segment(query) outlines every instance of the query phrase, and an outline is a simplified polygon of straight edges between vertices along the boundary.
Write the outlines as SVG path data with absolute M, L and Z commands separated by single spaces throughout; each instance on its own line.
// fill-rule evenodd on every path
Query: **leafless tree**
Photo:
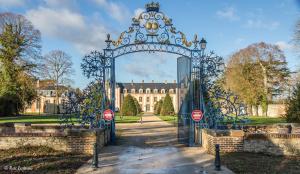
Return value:
M 292 39 L 294 46 L 294 48 L 296 49 L 293 49 L 299 53 L 300 49 L 300 19 L 299 19 L 296 24 L 294 32 L 293 41 Z
M 71 58 L 68 54 L 60 50 L 54 50 L 45 55 L 42 61 L 41 72 L 40 72 L 43 78 L 47 79 L 52 80 L 54 85 L 55 85 L 56 103 L 54 104 L 59 104 L 59 96 L 61 91 L 59 90 L 59 86 L 61 85 L 65 85 L 71 82 L 70 76 L 74 73 L 72 72 L 74 72 L 72 67 L 73 65 Z

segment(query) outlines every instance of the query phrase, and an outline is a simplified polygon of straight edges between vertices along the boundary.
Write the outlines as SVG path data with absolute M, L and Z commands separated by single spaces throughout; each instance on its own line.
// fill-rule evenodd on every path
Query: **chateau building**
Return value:
M 129 94 L 137 99 L 141 107 L 144 112 L 154 112 L 154 107 L 155 103 L 162 99 L 162 101 L 168 92 L 172 100 L 175 112 L 176 114 L 178 111 L 178 93 L 177 84 L 175 80 L 173 83 L 167 83 L 167 80 L 163 83 L 154 83 L 152 80 L 152 83 L 144 83 L 144 81 L 141 82 L 143 83 L 134 83 L 133 81 L 130 83 L 117 83 L 116 85 L 115 98 L 115 102 L 116 110 L 120 110 L 125 96 Z
M 56 101 L 56 95 L 55 86 L 54 86 L 52 81 L 50 80 L 37 80 L 36 85 L 37 98 L 36 100 L 32 102 L 32 104 L 26 107 L 25 112 L 32 113 L 57 113 L 57 107 L 55 107 L 55 104 L 59 103 L 61 109 L 61 103 L 65 100 L 65 96 L 68 92 L 68 88 L 59 84 L 58 89 L 61 93 L 58 98 L 58 101 Z

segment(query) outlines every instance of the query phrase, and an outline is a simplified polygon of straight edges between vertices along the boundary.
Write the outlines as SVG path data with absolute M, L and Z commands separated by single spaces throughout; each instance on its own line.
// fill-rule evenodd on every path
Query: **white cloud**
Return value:
M 107 0 L 94 0 L 99 6 L 103 7 L 110 16 L 120 22 L 124 22 L 125 20 L 129 19 L 130 13 L 128 9 L 123 5 L 119 3 L 112 2 Z
M 237 16 L 236 11 L 236 9 L 232 7 L 227 7 L 229 8 L 226 8 L 222 10 L 217 11 L 217 13 L 216 14 L 221 18 L 227 19 L 231 21 L 235 21 L 241 19 L 239 18 L 241 17 Z
M 238 45 L 242 43 L 242 42 L 246 40 L 243 38 L 238 38 L 236 39 L 235 39 L 234 43 Z
M 278 21 L 274 21 L 270 22 L 261 20 L 260 19 L 254 20 L 251 19 L 247 20 L 247 22 L 245 26 L 248 28 L 264 29 L 273 30 L 277 29 L 279 27 L 280 23 Z
M 25 4 L 25 0 L 0 0 L 0 7 L 7 7 L 5 8 L 12 7 L 17 7 L 24 6 Z
M 134 15 L 136 18 L 139 17 L 140 14 L 145 11 L 145 10 L 141 8 L 137 8 L 134 12 Z
M 125 72 L 133 76 L 140 78 L 148 79 L 148 81 L 150 77 L 153 79 L 175 79 L 177 74 L 173 72 L 176 72 L 176 66 L 174 70 L 172 67 L 169 67 L 172 62 L 172 61 L 176 61 L 177 55 L 168 54 L 166 53 L 156 52 L 152 54 L 144 53 L 132 54 L 127 60 L 129 64 L 122 65 L 121 69 L 123 68 Z M 147 62 L 149 63 L 144 63 Z
M 47 7 L 54 8 L 74 8 L 76 5 L 77 1 L 71 0 L 44 0 L 45 3 Z
M 293 45 L 288 43 L 284 41 L 279 41 L 274 44 L 278 45 L 281 50 L 286 51 L 294 49 L 294 46 Z
M 104 41 L 106 37 L 107 29 L 102 25 L 96 22 L 87 22 L 84 16 L 78 13 L 73 12 L 67 9 L 54 9 L 43 7 L 38 8 L 27 11 L 26 16 L 33 24 L 36 28 L 40 30 L 42 34 L 51 37 L 57 38 L 70 43 L 82 53 L 86 53 L 92 50 L 99 49 L 103 48 L 104 44 Z

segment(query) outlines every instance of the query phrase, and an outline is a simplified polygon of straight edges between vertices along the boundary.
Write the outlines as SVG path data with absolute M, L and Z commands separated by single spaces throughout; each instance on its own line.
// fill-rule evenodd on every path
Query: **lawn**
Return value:
M 248 124 L 251 125 L 266 124 L 284 123 L 286 123 L 286 122 L 285 118 L 279 117 L 280 118 L 264 117 L 251 116 L 248 118 L 252 121 Z
M 176 124 L 178 119 L 178 116 L 158 116 L 160 119 L 169 123 Z
M 280 173 L 289 174 L 294 174 L 299 173 L 300 169 L 300 156 L 272 156 L 263 154 L 249 153 L 241 152 L 243 153 L 229 153 L 221 155 L 222 166 L 223 165 L 230 169 L 234 172 L 238 174 L 282 174 Z
M 24 116 L 12 117 L 0 117 L 0 123 L 23 123 L 42 124 L 59 124 L 60 122 L 60 116 L 58 115 L 22 115 Z M 246 124 L 249 125 L 263 125 L 279 123 L 286 123 L 286 120 L 283 118 L 260 117 L 254 116 L 249 116 L 251 117 L 247 117 L 251 120 L 251 122 Z M 123 116 L 123 119 L 117 112 L 115 119 L 117 124 L 118 123 L 135 123 L 139 121 L 140 119 L 140 115 L 136 116 Z M 178 116 L 157 116 L 161 119 L 170 123 L 177 123 Z M 73 118 L 73 121 L 76 122 L 76 118 Z
M 118 123 L 135 123 L 139 121 L 141 117 L 142 116 L 126 116 L 120 117 L 122 116 L 118 115 L 115 117 L 115 122 Z
M 35 115 L 37 116 L 27 116 L 9 117 L 0 117 L 0 123 L 24 123 L 41 124 L 47 124 L 54 123 L 59 124 L 60 120 L 59 119 L 60 116 L 56 115 L 45 115 L 39 116 Z
M 0 123 L 23 123 L 40 124 L 59 124 L 60 122 L 60 116 L 58 115 L 43 115 L 41 116 L 35 115 L 33 116 L 27 116 L 9 117 L 0 117 Z M 140 121 L 140 116 L 123 116 L 122 120 L 121 117 L 117 115 L 115 118 L 117 124 L 118 123 L 136 123 L 139 119 Z M 71 119 L 76 123 L 77 119 L 75 118 Z
M 281 123 L 286 123 L 286 122 L 285 118 L 280 117 L 276 118 L 272 117 L 258 116 L 247 116 L 249 117 L 244 117 L 250 120 L 251 121 L 245 124 L 246 125 L 265 125 Z M 223 123 L 228 124 L 229 124 L 233 122 L 233 121 L 229 120 L 231 121 L 226 121 Z
M 35 174 L 46 173 L 54 173 L 52 174 L 61 173 L 75 173 L 76 170 L 90 159 L 92 157 L 89 155 L 85 155 L 85 154 L 57 151 L 50 148 L 41 146 L 37 147 L 24 146 L 19 148 L 14 148 L 6 150 L 0 150 L 0 173 L 31 173 Z M 7 169 L 11 166 L 16 168 L 21 167 L 26 170 L 23 171 L 10 171 Z

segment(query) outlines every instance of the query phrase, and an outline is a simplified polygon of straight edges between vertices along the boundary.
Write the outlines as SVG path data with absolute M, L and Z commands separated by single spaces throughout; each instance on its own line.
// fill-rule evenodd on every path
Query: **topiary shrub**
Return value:
M 141 107 L 137 99 L 133 97 L 136 108 L 137 112 L 137 114 L 141 113 L 142 111 Z
M 166 97 L 165 97 L 161 108 L 160 115 L 173 115 L 175 114 L 174 110 L 174 106 L 173 105 L 172 100 L 169 94 L 166 94 Z
M 288 99 L 286 115 L 285 114 L 287 122 L 289 122 L 300 123 L 300 84 L 299 82 L 296 86 L 291 98 Z
M 164 101 L 160 100 L 159 101 L 155 103 L 154 109 L 154 113 L 155 115 L 159 115 L 161 111 L 161 109 L 163 102 Z
M 126 96 L 125 97 L 121 108 L 121 112 L 123 116 L 133 116 L 137 115 L 137 110 L 134 100 L 134 98 L 129 94 Z

